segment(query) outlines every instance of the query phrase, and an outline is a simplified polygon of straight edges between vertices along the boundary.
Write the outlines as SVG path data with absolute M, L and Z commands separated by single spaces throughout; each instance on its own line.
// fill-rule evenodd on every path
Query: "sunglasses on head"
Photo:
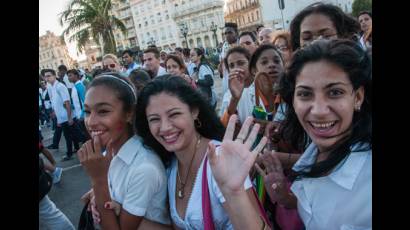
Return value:
M 116 64 L 110 64 L 109 65 L 105 65 L 103 66 L 106 70 L 109 66 L 111 68 L 115 68 L 116 66 Z

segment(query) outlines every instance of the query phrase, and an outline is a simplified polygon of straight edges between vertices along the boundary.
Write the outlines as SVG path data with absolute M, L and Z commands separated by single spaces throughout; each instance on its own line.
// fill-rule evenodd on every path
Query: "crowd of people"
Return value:
M 105 54 L 102 59 L 103 67 L 89 72 L 60 66 L 57 73 L 51 69 L 42 69 L 39 89 L 40 127 L 51 123 L 54 130 L 53 143 L 45 148 L 40 141 L 40 150 L 50 161 L 39 174 L 50 173 L 49 181 L 59 182 L 61 170 L 46 149 L 58 149 L 62 132 L 66 140 L 67 153 L 63 160 L 71 160 L 74 152 L 91 181 L 91 188 L 81 199 L 85 205 L 81 214 L 79 229 L 279 229 L 287 230 L 320 229 L 372 229 L 372 51 L 372 17 L 370 12 L 361 12 L 356 20 L 332 4 L 316 3 L 306 7 L 292 19 L 289 31 L 272 29 L 261 26 L 255 31 L 239 31 L 235 23 L 226 23 L 218 68 L 214 69 L 203 48 L 178 48 L 169 53 L 150 47 L 143 51 L 141 60 L 128 50 L 122 53 L 122 65 L 115 54 Z M 74 229 L 72 225 L 46 195 L 51 186 L 50 182 L 39 196 L 41 220 L 53 229 Z M 215 72 L 222 78 L 222 92 L 217 92 L 214 84 Z M 216 112 L 218 102 L 220 110 Z

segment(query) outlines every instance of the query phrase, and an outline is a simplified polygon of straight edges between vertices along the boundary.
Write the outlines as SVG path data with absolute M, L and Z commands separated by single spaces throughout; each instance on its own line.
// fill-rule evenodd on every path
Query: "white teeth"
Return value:
M 104 132 L 102 131 L 91 131 L 92 136 L 96 136 L 101 134 Z
M 164 136 L 162 137 L 166 140 L 170 140 L 174 139 L 179 135 L 177 134 L 173 134 L 168 136 Z
M 321 123 L 315 123 L 311 122 L 312 125 L 316 128 L 328 128 L 333 125 L 335 124 L 335 122 Z

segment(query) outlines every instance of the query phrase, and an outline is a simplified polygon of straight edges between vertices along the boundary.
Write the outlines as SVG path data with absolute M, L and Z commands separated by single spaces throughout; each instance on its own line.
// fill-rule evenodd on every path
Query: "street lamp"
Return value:
M 152 36 L 148 42 L 150 45 L 154 45 L 154 47 L 156 42 L 153 37 Z
M 216 24 L 213 23 L 215 22 L 211 22 L 210 30 L 213 32 L 215 40 L 216 47 L 218 46 L 218 42 L 216 32 L 218 28 Z
M 187 40 L 188 28 L 186 24 L 187 23 L 182 23 L 184 24 L 180 24 L 180 30 L 182 35 L 184 36 L 187 48 L 189 48 Z

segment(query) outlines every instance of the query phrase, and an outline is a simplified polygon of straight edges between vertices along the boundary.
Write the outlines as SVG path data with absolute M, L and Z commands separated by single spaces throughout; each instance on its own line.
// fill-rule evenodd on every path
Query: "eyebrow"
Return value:
M 330 83 L 325 86 L 324 89 L 330 88 L 336 85 L 349 85 L 349 83 L 340 82 L 336 82 L 334 83 Z M 300 88 L 308 89 L 312 89 L 311 87 L 304 85 L 299 85 L 298 87 L 297 85 L 295 89 Z
M 96 106 L 93 107 L 98 107 L 107 106 L 114 107 L 110 104 L 105 102 L 101 102 L 94 105 Z M 89 105 L 85 104 L 83 105 L 86 107 L 91 107 Z
M 167 113 L 170 113 L 174 111 L 175 110 L 180 110 L 180 108 L 178 107 L 170 109 L 169 110 L 165 112 Z M 147 115 L 147 119 L 148 118 L 152 116 L 156 116 L 158 114 L 149 114 L 151 115 Z

